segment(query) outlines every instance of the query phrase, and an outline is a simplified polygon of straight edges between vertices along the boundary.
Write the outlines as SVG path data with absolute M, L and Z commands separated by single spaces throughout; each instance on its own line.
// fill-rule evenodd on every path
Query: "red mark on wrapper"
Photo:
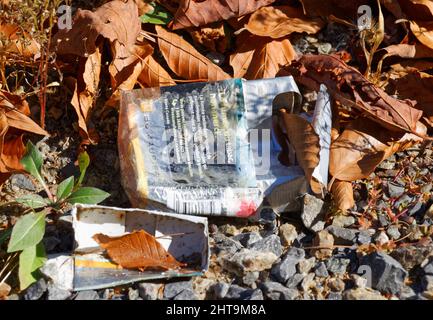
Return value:
M 252 201 L 247 202 L 249 201 L 242 200 L 239 211 L 237 213 L 236 211 L 236 216 L 245 218 L 250 216 L 254 214 L 255 213 L 257 208 L 256 207 L 255 203 Z

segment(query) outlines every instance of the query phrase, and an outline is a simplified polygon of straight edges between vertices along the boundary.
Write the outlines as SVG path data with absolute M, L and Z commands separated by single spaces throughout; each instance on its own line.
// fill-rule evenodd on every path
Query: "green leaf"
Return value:
M 19 268 L 18 273 L 20 284 L 20 289 L 23 290 L 39 279 L 38 269 L 43 266 L 46 260 L 46 256 L 44 246 L 42 242 L 39 242 L 38 244 L 25 249 L 21 253 L 19 259 Z
M 20 203 L 34 209 L 41 208 L 47 206 L 48 204 L 47 200 L 40 196 L 41 195 L 33 194 L 29 194 L 31 195 L 26 195 L 22 197 L 16 199 L 16 202 Z
M 58 201 L 62 200 L 66 198 L 72 193 L 74 186 L 74 177 L 72 176 L 63 181 L 58 185 L 56 196 Z
M 0 245 L 9 238 L 12 232 L 12 228 L 10 228 L 6 230 L 1 233 L 0 234 Z
M 153 8 L 153 11 L 148 12 L 140 17 L 142 23 L 147 23 L 154 24 L 165 25 L 170 21 L 174 18 L 173 17 L 169 12 L 165 10 L 165 8 L 153 2 L 149 3 Z
M 85 175 L 87 169 L 90 163 L 90 159 L 88 154 L 85 150 L 84 152 L 80 153 L 78 159 L 79 167 L 80 171 L 80 175 L 79 179 L 77 183 L 77 187 L 81 185 Z
M 110 194 L 106 192 L 96 188 L 88 187 L 82 187 L 76 191 L 71 194 L 67 199 L 68 202 L 72 204 L 80 203 L 85 204 L 97 204 L 101 202 L 110 196 Z
M 45 185 L 45 183 L 40 173 L 43 161 L 42 155 L 39 151 L 33 144 L 30 140 L 27 144 L 26 147 L 26 153 L 24 157 L 20 161 L 23 166 L 25 170 L 38 180 L 41 184 Z
M 43 237 L 45 230 L 45 212 L 41 212 L 37 213 L 30 213 L 20 218 L 14 226 L 13 229 L 8 247 L 8 252 L 14 252 L 26 249 L 35 245 L 41 241 Z

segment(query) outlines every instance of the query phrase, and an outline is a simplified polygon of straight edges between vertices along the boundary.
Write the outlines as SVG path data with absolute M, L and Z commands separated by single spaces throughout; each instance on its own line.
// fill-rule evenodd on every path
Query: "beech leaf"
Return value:
M 167 252 L 155 238 L 155 237 L 144 231 L 140 230 L 120 237 L 110 237 L 103 234 L 97 234 L 92 237 L 102 248 L 107 249 L 107 253 L 111 260 L 112 260 L 123 268 L 144 270 L 149 269 L 161 269 L 166 270 L 173 269 L 177 269 L 186 265 L 186 264 L 178 262 L 171 254 Z

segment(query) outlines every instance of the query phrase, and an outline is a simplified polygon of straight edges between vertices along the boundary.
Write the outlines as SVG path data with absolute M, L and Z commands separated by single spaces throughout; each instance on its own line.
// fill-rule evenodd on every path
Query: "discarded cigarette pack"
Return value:
M 106 288 L 144 280 L 181 277 L 201 276 L 208 269 L 209 261 L 208 226 L 206 217 L 190 216 L 162 212 L 89 205 L 76 205 L 72 211 L 72 219 L 75 236 L 76 247 L 72 256 L 58 256 L 48 260 L 42 271 L 54 281 L 56 285 L 66 289 L 75 291 Z M 154 236 L 164 249 L 180 262 L 187 263 L 187 266 L 178 270 L 170 270 L 166 271 L 150 270 L 141 271 L 137 270 L 124 269 L 110 261 L 92 237 L 96 234 L 101 233 L 111 237 L 120 236 L 139 230 L 143 230 Z
M 275 128 L 275 115 L 281 107 L 297 113 L 300 108 L 301 96 L 294 80 L 290 77 L 249 81 L 241 79 L 233 79 L 215 82 L 185 84 L 167 87 L 141 89 L 122 92 L 119 125 L 118 144 L 123 187 L 134 207 L 171 211 L 183 214 L 254 217 L 259 208 L 270 206 L 276 211 L 287 211 L 296 206 L 296 198 L 308 191 L 304 173 L 300 167 L 283 165 L 278 157 L 282 150 Z

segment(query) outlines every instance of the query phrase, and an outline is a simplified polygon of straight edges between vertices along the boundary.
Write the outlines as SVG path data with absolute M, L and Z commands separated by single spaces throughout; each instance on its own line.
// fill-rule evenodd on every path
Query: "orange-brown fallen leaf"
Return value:
M 156 26 L 156 31 L 158 35 L 158 44 L 161 52 L 172 71 L 178 76 L 188 80 L 207 81 L 216 81 L 232 78 L 220 68 L 198 52 L 195 48 L 180 36 L 172 32 L 168 31 L 162 27 Z
M 426 46 L 432 49 L 433 49 L 433 22 L 429 21 L 429 22 L 418 21 L 418 22 L 414 21 L 410 21 L 410 28 L 412 32 L 419 41 Z
M 107 250 L 107 253 L 111 260 L 122 267 L 128 269 L 138 269 L 142 271 L 148 269 L 164 269 L 162 270 L 177 269 L 187 265 L 186 264 L 179 262 L 169 253 L 161 245 L 155 238 L 155 237 L 144 231 L 140 230 L 120 237 L 110 237 L 103 234 L 96 234 L 92 237 L 101 247 Z
M 274 39 L 267 37 L 260 37 L 243 32 L 238 38 L 238 46 L 235 52 L 230 57 L 230 64 L 233 68 L 235 78 L 239 78 L 243 77 L 249 80 L 275 77 L 281 67 L 290 64 L 292 60 L 296 58 L 296 53 L 288 38 Z
M 328 0 L 324 1 L 318 0 L 300 0 L 303 6 L 305 13 L 309 16 L 315 17 L 319 16 L 328 18 L 331 14 L 338 18 L 343 19 L 350 21 L 356 21 L 358 8 L 362 5 L 366 4 L 366 0 Z
M 192 28 L 188 30 L 195 44 L 198 44 L 214 52 L 225 52 L 228 46 L 229 42 L 229 38 L 226 34 L 223 22 L 219 22 L 206 26 L 196 28 Z
M 28 104 L 22 97 L 0 90 L 0 185 L 8 178 L 11 173 L 22 170 L 23 169 L 20 161 L 25 152 L 25 147 L 22 140 L 24 132 L 28 132 L 43 135 L 48 135 L 48 133 L 32 120 L 29 118 L 30 112 Z
M 101 50 L 98 46 L 93 53 L 86 58 L 80 58 L 83 68 L 75 81 L 74 93 L 71 102 L 78 116 L 78 123 L 80 130 L 80 135 L 85 139 L 89 140 L 93 143 L 96 138 L 89 133 L 88 123 L 90 119 L 91 111 L 96 102 L 100 78 L 101 66 L 101 61 L 102 57 Z
M 423 114 L 431 125 L 433 125 L 433 77 L 426 73 L 416 71 L 412 71 L 404 76 L 396 79 L 392 81 L 396 88 L 399 97 L 405 99 L 410 99 L 415 101 L 415 107 L 421 110 L 423 110 Z
M 399 100 L 392 97 L 387 94 L 368 80 L 357 70 L 349 66 L 335 56 L 319 55 L 304 55 L 298 61 L 294 62 L 287 69 L 295 78 L 298 82 L 308 87 L 317 91 L 322 83 L 326 85 L 331 96 L 345 106 L 357 109 L 370 119 L 378 123 L 382 126 L 392 131 L 408 132 L 420 135 L 422 134 L 416 130 L 419 128 L 418 123 L 422 115 L 422 111 L 415 109 L 412 102 L 405 100 Z
M 87 10 L 78 9 L 74 17 L 72 30 L 63 29 L 56 33 L 53 39 L 54 50 L 60 55 L 67 54 L 71 54 L 83 57 L 87 57 L 95 52 L 97 48 L 96 39 L 101 36 L 107 39 L 112 43 L 117 42 L 127 50 L 133 46 L 137 37 L 141 30 L 141 25 L 138 14 L 138 9 L 134 0 L 120 1 L 122 0 L 115 0 L 107 3 L 98 8 L 94 12 Z M 121 58 L 121 52 L 117 53 Z
M 324 25 L 323 20 L 318 18 L 309 18 L 305 16 L 302 9 L 288 6 L 271 6 L 267 7 L 263 7 L 253 13 L 250 17 L 248 22 L 244 27 L 251 33 L 259 36 L 275 38 L 281 38 L 295 32 L 303 33 L 304 32 L 311 34 L 318 32 Z
M 138 78 L 138 83 L 145 87 L 157 87 L 175 85 L 175 82 L 167 71 L 156 61 L 152 55 L 148 55 L 142 62 L 143 68 Z
M 337 180 L 333 183 L 331 191 L 335 205 L 339 209 L 344 212 L 352 208 L 355 204 L 353 193 L 353 188 L 351 182 Z
M 396 152 L 402 151 L 416 143 L 423 141 L 418 136 L 408 133 L 389 132 L 376 125 L 374 122 L 366 118 L 359 118 L 349 124 L 337 139 L 331 144 L 330 161 L 329 170 L 334 179 L 345 181 L 353 181 L 366 178 L 370 175 L 381 162 L 389 157 Z M 419 127 L 418 132 L 426 134 L 426 127 L 419 122 Z
M 295 114 L 290 114 L 282 110 L 280 113 L 283 119 L 288 138 L 295 151 L 298 162 L 300 166 L 303 170 L 313 192 L 317 194 L 322 194 L 322 186 L 313 176 L 314 169 L 318 166 L 320 159 L 319 155 L 320 153 L 320 140 L 313 127 L 307 120 Z
M 4 23 L 0 23 L 0 54 L 5 53 L 12 53 L 17 54 L 24 57 L 32 58 L 40 54 L 40 44 L 30 37 L 30 36 L 26 31 L 21 29 L 15 25 Z
M 276 0 L 202 0 L 198 1 L 194 0 L 180 0 L 180 5 L 175 15 L 172 27 L 174 30 L 189 27 L 196 27 L 206 25 L 213 22 L 230 19 L 230 18 L 243 16 L 269 4 L 273 3 Z
M 11 287 L 7 284 L 3 282 L 1 282 L 0 285 L 0 300 L 5 300 L 9 294 L 11 290 Z

